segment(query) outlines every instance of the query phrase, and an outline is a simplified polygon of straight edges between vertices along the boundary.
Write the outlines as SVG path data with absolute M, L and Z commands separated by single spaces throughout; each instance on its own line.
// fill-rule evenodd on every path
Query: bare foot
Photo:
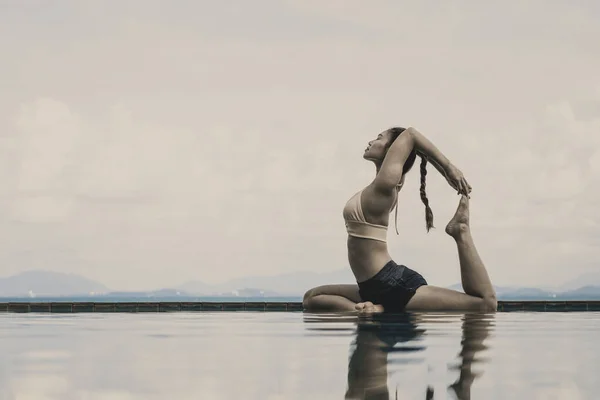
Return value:
M 469 201 L 468 196 L 462 195 L 456 212 L 454 216 L 448 224 L 445 229 L 446 233 L 451 236 L 455 238 L 459 236 L 462 232 L 466 232 L 469 228 Z
M 358 303 L 356 304 L 355 309 L 361 313 L 367 314 L 374 313 L 380 313 L 384 311 L 384 309 L 382 305 L 376 304 L 378 305 L 371 303 L 373 302 L 366 301 L 368 302 L 364 302 Z

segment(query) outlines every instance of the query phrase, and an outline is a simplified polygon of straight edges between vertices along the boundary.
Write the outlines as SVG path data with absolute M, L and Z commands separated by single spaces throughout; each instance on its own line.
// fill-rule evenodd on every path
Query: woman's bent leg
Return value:
M 303 300 L 303 307 L 305 311 L 314 312 L 320 311 L 325 312 L 350 311 L 355 311 L 356 304 L 361 302 L 358 285 L 354 284 L 336 284 L 332 285 L 324 285 L 308 290 L 305 294 Z
M 496 294 L 486 269 L 476 249 L 469 227 L 469 208 L 468 197 L 463 195 L 455 215 L 446 228 L 446 232 L 456 240 L 460 263 L 462 283 L 465 293 L 462 293 L 448 289 L 431 286 L 421 286 L 406 306 L 406 310 L 467 310 L 496 311 L 497 305 Z

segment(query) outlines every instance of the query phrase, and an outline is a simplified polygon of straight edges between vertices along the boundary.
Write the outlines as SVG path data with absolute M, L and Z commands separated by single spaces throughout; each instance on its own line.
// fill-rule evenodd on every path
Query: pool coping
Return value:
M 88 313 L 143 312 L 174 312 L 219 311 L 225 312 L 232 311 L 272 311 L 299 312 L 303 311 L 302 302 L 296 302 L 174 302 L 69 302 L 53 301 L 51 302 L 0 302 L 0 312 L 19 313 Z M 539 311 L 543 312 L 554 311 L 558 312 L 579 311 L 600 311 L 600 301 L 582 301 L 499 301 L 497 311 L 501 312 L 518 311 Z

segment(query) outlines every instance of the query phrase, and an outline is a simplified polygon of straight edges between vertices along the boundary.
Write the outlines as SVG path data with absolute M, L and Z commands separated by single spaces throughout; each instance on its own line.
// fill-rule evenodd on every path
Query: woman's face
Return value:
M 369 142 L 367 147 L 365 150 L 363 157 L 368 160 L 379 162 L 383 161 L 388 148 L 389 143 L 391 139 L 390 131 L 386 131 L 379 134 L 376 139 Z

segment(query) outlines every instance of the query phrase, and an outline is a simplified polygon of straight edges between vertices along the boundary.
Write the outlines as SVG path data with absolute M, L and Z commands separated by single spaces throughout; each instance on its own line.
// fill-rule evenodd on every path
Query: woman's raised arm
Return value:
M 445 177 L 449 184 L 451 186 L 461 194 L 468 195 L 471 191 L 471 186 L 469 185 L 461 171 L 451 163 L 447 157 L 430 141 L 427 138 L 414 128 L 411 127 L 406 129 L 408 130 L 413 139 L 414 147 L 416 151 L 420 156 L 424 157 Z

